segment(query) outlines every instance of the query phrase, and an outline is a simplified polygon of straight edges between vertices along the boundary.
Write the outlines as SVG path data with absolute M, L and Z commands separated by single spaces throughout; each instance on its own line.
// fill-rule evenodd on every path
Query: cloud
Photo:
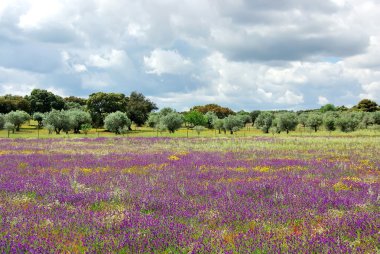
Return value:
M 329 103 L 329 101 L 326 97 L 322 96 L 319 96 L 318 99 L 318 104 L 321 105 L 325 105 Z
M 304 98 L 302 94 L 295 94 L 294 92 L 287 90 L 284 95 L 277 99 L 276 102 L 280 104 L 294 105 L 299 104 L 304 102 Z
M 192 65 L 190 60 L 186 59 L 177 52 L 172 50 L 154 49 L 150 54 L 150 56 L 144 56 L 144 63 L 148 73 L 157 74 L 157 75 L 166 74 L 179 74 L 187 72 Z
M 100 54 L 94 54 L 89 56 L 88 65 L 100 68 L 107 68 L 111 67 L 120 66 L 122 65 L 126 58 L 126 53 L 122 50 L 120 50 L 112 49 L 110 53 L 106 54 L 98 55 Z
M 11 92 L 15 94 L 28 93 L 32 88 L 53 89 L 62 94 L 84 96 L 96 91 L 129 93 L 137 90 L 157 100 L 159 106 L 171 106 L 183 109 L 199 104 L 215 102 L 237 110 L 303 108 L 315 108 L 327 100 L 336 105 L 354 105 L 362 98 L 379 99 L 380 61 L 380 37 L 379 16 L 380 2 L 372 0 L 329 0 L 310 3 L 303 0 L 219 0 L 186 0 L 134 1 L 82 0 L 1 0 L 0 5 L 0 93 Z

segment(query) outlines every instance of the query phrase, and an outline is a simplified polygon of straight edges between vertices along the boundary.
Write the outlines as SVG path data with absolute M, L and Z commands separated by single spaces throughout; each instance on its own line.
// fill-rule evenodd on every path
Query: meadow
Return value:
M 88 138 L 49 138 L 57 136 L 42 133 L 43 139 L 0 139 L 0 253 L 287 253 L 378 253 L 380 249 L 380 135 L 364 133 L 347 135 L 339 133 L 279 135 L 258 135 L 240 132 L 236 135 L 213 138 L 215 133 L 203 133 L 199 139 L 193 134 L 192 138 L 165 137 L 161 134 L 157 137 L 116 137 L 112 135 L 96 138 L 97 133 L 90 133 Z M 185 136 L 187 131 L 183 130 L 176 136 Z

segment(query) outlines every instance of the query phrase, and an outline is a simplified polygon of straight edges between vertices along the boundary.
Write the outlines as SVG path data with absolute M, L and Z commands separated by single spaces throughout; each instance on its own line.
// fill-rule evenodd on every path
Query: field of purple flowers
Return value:
M 315 137 L 269 138 L 258 137 L 227 139 L 127 138 L 16 140 L 0 139 L 0 253 L 232 253 L 375 253 L 380 251 L 380 139 L 376 137 L 367 138 Z

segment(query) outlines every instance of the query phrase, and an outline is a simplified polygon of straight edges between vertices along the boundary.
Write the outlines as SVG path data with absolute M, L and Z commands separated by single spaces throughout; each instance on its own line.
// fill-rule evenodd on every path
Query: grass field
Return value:
M 380 249 L 380 136 L 370 132 L 343 134 L 337 131 L 330 136 L 328 132 L 280 134 L 274 137 L 270 134 L 265 136 L 254 130 L 213 138 L 214 132 L 204 132 L 201 138 L 133 137 L 157 134 L 146 130 L 133 132 L 127 137 L 101 132 L 99 138 L 84 138 L 84 134 L 77 136 L 70 134 L 68 138 L 52 138 L 60 135 L 41 133 L 42 139 L 33 139 L 36 130 L 24 129 L 14 137 L 29 137 L 29 139 L 0 139 L 0 253 L 289 253 L 378 253 Z M 175 137 L 186 137 L 186 130 L 180 130 Z M 91 133 L 88 137 L 96 137 L 98 133 Z

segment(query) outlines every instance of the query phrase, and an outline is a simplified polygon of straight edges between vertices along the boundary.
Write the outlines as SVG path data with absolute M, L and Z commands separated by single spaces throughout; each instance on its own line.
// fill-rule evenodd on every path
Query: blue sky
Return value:
M 0 5 L 0 94 L 29 94 L 33 88 L 47 89 L 62 96 L 74 95 L 84 97 L 96 91 L 129 93 L 133 91 L 141 92 L 162 107 L 169 106 L 181 110 L 208 103 L 217 103 L 235 110 L 272 109 L 295 109 L 316 108 L 327 103 L 352 106 L 364 97 L 380 102 L 380 2 L 373 0 L 327 0 L 323 1 L 289 0 L 94 0 L 1 0 Z

